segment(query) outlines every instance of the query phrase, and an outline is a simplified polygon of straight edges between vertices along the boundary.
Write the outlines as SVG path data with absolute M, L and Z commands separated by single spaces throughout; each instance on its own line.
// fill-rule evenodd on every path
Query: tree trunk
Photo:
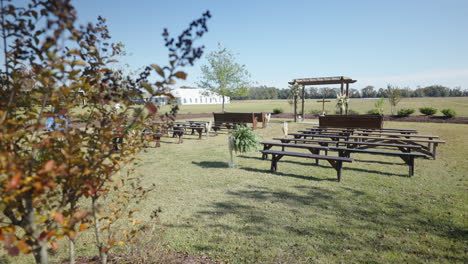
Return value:
M 75 264 L 75 243 L 74 239 L 69 238 L 69 264 Z
M 48 243 L 39 243 L 39 247 L 37 247 L 33 250 L 33 254 L 36 262 L 38 264 L 47 264 L 49 263 L 48 259 L 47 244 Z
M 93 219 L 95 224 L 94 225 L 95 234 L 96 242 L 97 247 L 98 247 L 101 264 L 107 264 L 107 252 L 104 251 L 104 248 L 99 227 L 99 220 L 97 214 L 97 210 L 96 199 L 92 197 L 92 205 Z
M 29 192 L 29 197 L 25 199 L 27 214 L 25 215 L 25 219 L 26 225 L 24 229 L 26 234 L 31 237 L 32 244 L 31 246 L 34 257 L 37 264 L 49 264 L 48 257 L 47 247 L 48 245 L 48 241 L 39 241 L 38 236 L 39 238 L 35 217 L 35 208 L 33 204 L 32 194 L 33 193 Z
M 225 110 L 225 98 L 226 97 L 222 96 L 222 110 L 223 114 Z

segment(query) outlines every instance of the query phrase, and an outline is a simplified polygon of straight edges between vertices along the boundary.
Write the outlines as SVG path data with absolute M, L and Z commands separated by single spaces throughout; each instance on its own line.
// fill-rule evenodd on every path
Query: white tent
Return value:
M 179 88 L 172 90 L 172 93 L 176 99 L 177 103 L 181 105 L 200 104 L 222 104 L 222 96 L 213 92 L 206 90 L 202 89 L 188 88 Z M 153 103 L 158 104 L 168 104 L 168 98 L 164 96 L 159 96 L 152 99 Z M 230 97 L 224 97 L 225 103 L 230 103 Z

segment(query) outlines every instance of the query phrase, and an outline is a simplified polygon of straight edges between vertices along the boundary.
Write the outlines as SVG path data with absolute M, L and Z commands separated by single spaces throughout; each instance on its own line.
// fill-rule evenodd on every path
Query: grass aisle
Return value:
M 468 170 L 466 142 L 468 138 L 468 125 L 397 123 L 388 122 L 385 127 L 414 128 L 421 134 L 437 134 L 448 143 L 438 148 L 438 160 L 420 159 L 416 160 L 415 175 L 412 179 L 406 177 L 408 169 L 399 158 L 364 155 L 355 155 L 356 162 L 344 166 L 342 183 L 336 183 L 336 172 L 323 160 L 320 166 L 312 166 L 310 161 L 287 157 L 278 163 L 278 172 L 274 174 L 269 173 L 269 161 L 262 161 L 258 152 L 240 156 L 237 160 L 238 166 L 233 169 L 227 168 L 228 154 L 225 134 L 200 141 L 194 136 L 188 136 L 183 145 L 174 144 L 176 139 L 165 139 L 160 149 L 150 149 L 142 155 L 143 162 L 138 169 L 147 184 L 155 183 L 157 188 L 144 203 L 143 211 L 149 213 L 158 207 L 162 208 L 161 221 L 167 228 L 167 242 L 175 249 L 197 255 L 205 255 L 234 263 L 259 262 L 304 262 L 315 261 L 319 263 L 342 262 L 348 263 L 377 262 L 467 262 L 466 251 L 467 228 L 466 215 L 467 209 L 466 176 Z M 257 130 L 261 137 L 267 140 L 281 135 L 280 124 L 272 124 L 270 128 Z M 294 131 L 311 125 L 292 124 L 289 131 Z

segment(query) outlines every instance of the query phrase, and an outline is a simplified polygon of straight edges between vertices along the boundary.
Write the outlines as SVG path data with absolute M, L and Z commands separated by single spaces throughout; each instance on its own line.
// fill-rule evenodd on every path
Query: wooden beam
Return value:
M 303 85 L 302 88 L 302 108 L 301 110 L 302 120 L 304 120 L 304 108 L 305 92 L 305 85 Z

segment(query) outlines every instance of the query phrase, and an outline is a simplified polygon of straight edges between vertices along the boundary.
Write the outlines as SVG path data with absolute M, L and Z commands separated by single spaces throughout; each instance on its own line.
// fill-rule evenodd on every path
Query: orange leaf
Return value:
M 54 242 L 51 243 L 52 249 L 56 250 L 57 249 L 59 248 L 58 243 L 54 241 Z
M 63 224 L 64 220 L 64 218 L 63 214 L 59 213 L 61 212 L 56 212 L 54 216 L 55 221 L 61 224 Z
M 88 223 L 82 223 L 79 227 L 79 231 L 81 232 L 87 229 L 88 227 Z
M 8 188 L 12 189 L 16 189 L 15 188 L 19 187 L 19 183 L 22 176 L 22 174 L 20 173 L 16 173 L 13 177 L 8 183 Z
M 50 171 L 55 167 L 56 163 L 54 160 L 50 160 L 45 164 L 44 168 L 44 172 L 46 172 Z
M 68 233 L 68 237 L 72 240 L 74 240 L 76 238 L 77 234 L 77 232 L 73 231 L 69 231 Z
M 185 80 L 187 76 L 187 73 L 180 71 L 178 72 L 177 72 L 173 75 L 176 77 L 180 79 L 181 79 Z
M 19 250 L 20 251 L 24 254 L 28 254 L 31 250 L 29 246 L 25 241 L 26 240 L 21 240 L 17 245 L 17 247 Z

